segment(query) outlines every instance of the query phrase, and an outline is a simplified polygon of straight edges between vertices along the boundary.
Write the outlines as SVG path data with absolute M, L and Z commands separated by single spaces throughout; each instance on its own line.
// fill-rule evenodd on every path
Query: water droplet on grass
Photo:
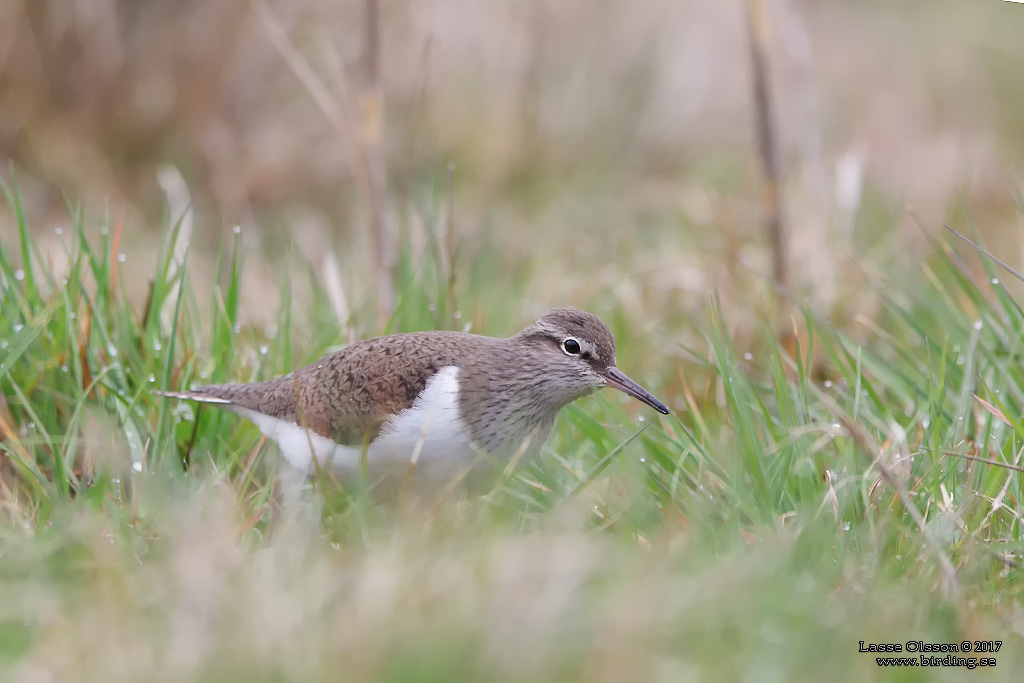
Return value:
M 977 320 L 973 323 L 973 329 L 977 331 L 981 330 L 983 326 L 983 322 L 981 319 Z
M 159 340 L 155 340 L 153 344 L 153 350 L 156 351 L 161 351 L 162 349 L 162 345 L 160 341 Z
M 142 463 L 137 461 L 138 462 L 133 462 L 132 467 L 132 469 L 136 472 L 142 472 Z
M 265 355 L 268 353 L 269 349 L 267 345 L 261 345 L 259 348 L 259 354 L 261 355 Z
M 14 276 L 16 280 L 21 281 L 25 279 L 25 271 L 21 269 L 17 269 L 14 274 Z
M 238 236 L 241 232 L 241 228 L 238 224 L 233 227 L 233 233 Z
M 745 352 L 743 356 L 745 360 L 749 361 L 753 360 L 753 354 L 750 352 Z
M 63 365 L 59 368 L 62 373 L 66 373 L 69 372 L 69 368 L 67 365 Z
M 117 261 L 122 263 L 126 261 L 127 258 L 125 253 L 119 253 L 117 257 Z
M 13 332 L 17 333 L 21 331 L 24 327 L 24 325 L 19 323 L 15 323 L 13 327 Z
M 233 332 L 238 335 L 241 331 L 241 325 L 236 323 L 233 327 Z
M 996 285 L 1000 284 L 999 278 L 995 277 L 991 279 L 991 284 Z
M 100 231 L 101 235 L 107 235 L 109 231 L 107 226 L 103 225 L 105 226 L 101 226 Z
M 117 348 L 112 345 L 111 345 L 107 347 L 108 354 L 112 357 L 116 357 L 118 356 L 118 352 Z
M 156 378 L 154 374 L 150 374 L 148 378 L 148 380 L 150 383 L 154 383 L 156 382 Z
M 57 226 L 54 228 L 55 234 L 59 236 L 63 234 L 63 229 L 61 226 Z

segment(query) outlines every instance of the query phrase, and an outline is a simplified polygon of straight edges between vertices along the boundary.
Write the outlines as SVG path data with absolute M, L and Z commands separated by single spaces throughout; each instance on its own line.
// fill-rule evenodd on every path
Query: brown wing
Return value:
M 259 383 L 211 385 L 187 392 L 189 398 L 224 401 L 284 420 L 305 426 L 317 433 L 344 445 L 356 445 L 373 440 L 389 417 L 411 406 L 434 374 L 444 366 L 461 366 L 466 359 L 497 340 L 450 332 L 422 332 L 372 339 L 349 346 L 287 376 Z

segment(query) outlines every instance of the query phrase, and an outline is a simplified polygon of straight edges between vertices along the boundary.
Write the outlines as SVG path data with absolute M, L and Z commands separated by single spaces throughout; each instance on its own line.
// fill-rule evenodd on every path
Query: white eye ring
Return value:
M 578 340 L 570 337 L 564 340 L 561 345 L 562 350 L 566 355 L 573 356 L 579 356 L 582 352 L 582 348 Z

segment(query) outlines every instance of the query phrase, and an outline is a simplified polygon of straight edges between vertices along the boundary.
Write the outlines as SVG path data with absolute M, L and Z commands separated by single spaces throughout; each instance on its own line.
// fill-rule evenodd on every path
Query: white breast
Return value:
M 471 442 L 458 405 L 458 367 L 449 366 L 441 369 L 429 379 L 425 388 L 413 405 L 388 420 L 377 437 L 366 449 L 367 464 L 372 481 L 390 473 L 405 475 L 411 464 L 417 480 L 427 479 L 440 485 L 462 475 L 479 457 Z M 237 406 L 230 406 L 232 411 L 252 421 L 269 438 L 277 442 L 282 453 L 292 466 L 308 473 L 312 470 L 312 457 L 314 453 L 321 467 L 332 469 L 346 480 L 358 473 L 363 452 L 362 446 L 345 446 L 293 424 Z

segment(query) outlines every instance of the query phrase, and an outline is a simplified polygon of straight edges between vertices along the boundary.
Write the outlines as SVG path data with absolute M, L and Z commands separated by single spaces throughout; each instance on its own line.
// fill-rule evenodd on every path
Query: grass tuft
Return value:
M 117 259 L 129 229 L 119 215 L 109 230 L 74 211 L 65 271 L 41 259 L 15 183 L 3 189 L 19 227 L 17 259 L 0 251 L 0 664 L 4 680 L 266 680 L 681 680 L 736 679 L 819 680 L 822 670 L 841 680 L 925 678 L 919 670 L 881 668 L 857 643 L 1003 641 L 990 677 L 1014 681 L 1023 662 L 1020 633 L 1024 427 L 1024 312 L 990 268 L 971 271 L 950 244 L 940 243 L 920 273 L 862 274 L 881 302 L 881 314 L 842 327 L 805 309 L 791 320 L 793 344 L 781 343 L 765 321 L 754 352 L 738 348 L 721 301 L 712 297 L 704 318 L 690 320 L 706 348 L 657 350 L 624 330 L 619 364 L 678 410 L 664 419 L 607 392 L 564 410 L 541 458 L 508 476 L 486 497 L 428 511 L 376 510 L 321 481 L 294 515 L 273 508 L 278 458 L 252 425 L 232 416 L 154 397 L 152 389 L 275 376 L 317 357 L 351 325 L 358 337 L 374 334 L 375 312 L 365 303 L 349 302 L 353 319 L 340 322 L 328 296 L 316 296 L 304 330 L 293 314 L 290 275 L 283 280 L 276 322 L 259 330 L 246 324 L 241 302 L 246 258 L 240 235 L 224 246 L 213 291 L 197 291 L 188 258 L 174 252 L 180 225 L 170 225 L 145 291 L 129 285 Z M 392 332 L 450 326 L 499 335 L 527 322 L 513 297 L 525 287 L 521 263 L 509 267 L 486 239 L 469 254 L 435 232 L 424 251 L 399 254 Z M 626 309 L 606 316 L 618 327 L 634 325 Z M 957 679 L 962 670 L 935 668 L 928 678 Z M 301 263 L 319 292 L 315 268 Z M 615 299 L 596 291 L 593 302 Z

